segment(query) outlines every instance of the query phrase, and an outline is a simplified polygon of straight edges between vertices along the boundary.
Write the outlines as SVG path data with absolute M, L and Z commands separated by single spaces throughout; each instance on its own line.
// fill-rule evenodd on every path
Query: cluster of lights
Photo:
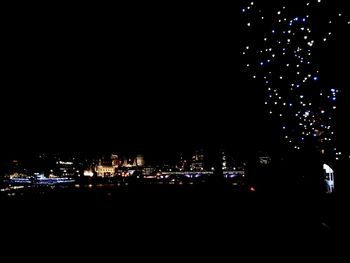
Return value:
M 349 24 L 341 13 L 336 13 L 326 18 L 325 24 L 322 28 L 314 27 L 317 23 L 313 20 L 321 19 L 317 14 L 318 8 L 325 8 L 325 1 L 314 0 L 306 3 L 296 12 L 287 7 L 287 2 L 282 0 L 282 6 L 271 14 L 267 16 L 262 8 L 252 1 L 242 10 L 246 31 L 255 34 L 254 25 L 260 30 L 267 30 L 260 39 L 254 39 L 254 43 L 245 44 L 242 54 L 247 57 L 246 67 L 252 78 L 262 81 L 266 89 L 266 96 L 265 105 L 269 108 L 268 113 L 279 118 L 284 138 L 291 144 L 294 149 L 300 150 L 308 137 L 319 143 L 331 145 L 334 137 L 333 122 L 338 90 L 332 87 L 326 87 L 322 81 L 317 60 L 317 52 L 326 48 L 328 43 L 334 36 L 333 28 L 339 23 Z M 262 20 L 267 21 L 267 17 L 271 18 L 270 23 L 263 24 Z

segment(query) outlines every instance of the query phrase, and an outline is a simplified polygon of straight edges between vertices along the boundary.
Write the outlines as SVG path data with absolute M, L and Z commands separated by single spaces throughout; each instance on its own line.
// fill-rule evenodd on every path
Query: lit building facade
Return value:
M 100 164 L 96 166 L 95 170 L 98 177 L 111 177 L 115 176 L 115 167 L 111 165 L 104 165 Z
M 143 167 L 145 164 L 145 160 L 143 155 L 137 155 L 136 158 L 136 166 L 141 167 Z
M 203 171 L 204 169 L 204 155 L 202 151 L 196 151 L 192 157 L 192 162 L 190 166 L 190 170 L 195 171 Z

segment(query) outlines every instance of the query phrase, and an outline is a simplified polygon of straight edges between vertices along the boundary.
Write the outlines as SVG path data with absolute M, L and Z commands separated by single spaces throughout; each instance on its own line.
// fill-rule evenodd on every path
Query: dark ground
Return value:
M 316 245 L 316 251 L 324 252 L 320 244 L 329 246 L 339 241 L 336 237 L 343 232 L 342 209 L 336 197 L 314 198 L 299 195 L 287 196 L 269 196 L 256 193 L 239 193 L 227 188 L 218 187 L 168 186 L 143 186 L 141 187 L 115 190 L 108 188 L 51 191 L 50 194 L 38 194 L 9 199 L 2 199 L 1 220 L 3 236 L 11 249 L 22 247 L 26 249 L 30 248 L 34 254 L 40 251 L 61 251 L 57 254 L 65 254 L 67 250 L 80 251 L 82 257 L 97 253 L 102 258 L 110 254 L 118 257 L 123 254 L 132 257 L 139 253 L 147 253 L 152 257 L 159 257 L 160 253 L 176 256 L 181 256 L 188 252 L 200 256 L 213 253 L 218 256 L 229 255 L 240 255 L 253 256 L 256 250 L 267 247 L 265 253 L 275 255 L 274 249 L 285 249 L 299 253 L 304 249 L 309 250 Z

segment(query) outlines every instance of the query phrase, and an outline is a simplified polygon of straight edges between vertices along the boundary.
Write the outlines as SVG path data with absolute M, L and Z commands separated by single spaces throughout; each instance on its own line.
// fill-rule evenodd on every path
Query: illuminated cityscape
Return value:
M 19 5 L 4 11 L 9 14 L 5 19 L 3 90 L 1 103 L 0 176 L 1 230 L 12 232 L 4 242 L 19 249 L 35 244 L 30 254 L 38 254 L 44 245 L 50 246 L 50 261 L 58 251 L 75 250 L 81 244 L 84 248 L 83 256 L 95 251 L 95 246 L 103 244 L 102 256 L 109 253 L 117 259 L 123 248 L 115 243 L 120 242 L 132 248 L 133 254 L 143 255 L 137 246 L 153 246 L 147 250 L 157 253 L 167 246 L 173 256 L 185 248 L 192 251 L 195 244 L 201 244 L 200 252 L 210 251 L 216 242 L 234 259 L 238 249 L 233 243 L 237 242 L 247 248 L 269 244 L 268 253 L 279 250 L 266 240 L 273 236 L 275 241 L 297 236 L 293 249 L 310 236 L 323 242 L 319 249 L 332 252 L 328 247 L 336 238 L 330 236 L 348 226 L 342 211 L 346 210 L 349 193 L 350 142 L 349 113 L 350 9 L 342 0 L 268 1 L 238 0 L 228 4 L 209 3 L 118 3 L 114 6 L 87 3 L 55 6 L 44 11 L 30 3 L 28 7 Z M 64 238 L 57 247 L 50 242 Z M 35 236 L 43 240 L 33 242 Z
M 215 176 L 216 167 L 210 165 L 210 161 L 205 156 L 203 151 L 196 150 L 193 154 L 185 159 L 181 153 L 179 160 L 171 163 L 173 164 L 147 164 L 145 156 L 139 154 L 134 156 L 120 157 L 116 154 L 105 155 L 94 158 L 84 159 L 78 156 L 72 156 L 63 158 L 58 154 L 40 154 L 26 167 L 26 160 L 10 160 L 6 163 L 3 163 L 2 185 L 1 192 L 8 193 L 8 197 L 16 194 L 16 190 L 21 189 L 22 192 L 27 188 L 40 185 L 44 186 L 71 187 L 76 188 L 95 185 L 98 183 L 113 184 L 116 188 L 121 185 L 136 184 L 168 184 L 175 185 L 205 183 L 211 177 Z M 222 172 L 222 178 L 236 186 L 244 186 L 245 169 L 246 163 L 236 160 L 222 152 L 222 156 L 219 167 Z M 33 163 L 37 164 L 32 167 Z

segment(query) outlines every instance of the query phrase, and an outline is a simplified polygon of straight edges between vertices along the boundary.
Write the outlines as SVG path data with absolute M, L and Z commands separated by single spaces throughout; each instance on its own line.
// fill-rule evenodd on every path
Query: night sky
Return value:
M 2 95 L 1 113 L 2 123 L 1 152 L 27 152 L 44 150 L 75 151 L 109 151 L 162 152 L 166 153 L 203 146 L 225 145 L 239 152 L 249 152 L 268 148 L 275 143 L 275 127 L 269 120 L 264 107 L 264 91 L 243 69 L 244 59 L 241 55 L 242 38 L 241 9 L 244 1 L 229 5 L 147 4 L 140 5 L 132 4 L 120 6 L 81 6 L 11 7 L 6 24 L 8 31 L 4 52 L 6 64 L 2 86 L 7 93 Z M 340 66 L 340 61 L 348 62 L 349 53 L 343 53 L 348 46 L 344 32 L 340 42 L 327 55 L 325 66 L 340 86 L 346 82 L 346 68 Z M 350 92 L 344 91 L 344 101 Z

